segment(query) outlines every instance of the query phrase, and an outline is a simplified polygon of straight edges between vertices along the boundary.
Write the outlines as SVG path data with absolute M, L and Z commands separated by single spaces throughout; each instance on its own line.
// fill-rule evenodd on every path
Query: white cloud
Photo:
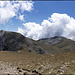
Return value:
M 18 27 L 18 32 L 20 32 L 21 33 L 27 37 L 31 38 L 35 40 L 37 40 L 43 38 L 47 38 L 57 36 L 62 36 L 75 40 L 75 19 L 66 14 L 53 13 L 49 19 L 47 20 L 42 20 L 44 21 L 40 24 L 42 25 L 38 24 L 34 23 L 36 22 L 30 22 L 23 24 L 25 27 L 25 29 L 19 28 Z
M 21 14 L 22 12 L 22 15 L 18 18 L 21 20 L 23 20 L 23 13 L 24 11 L 28 11 L 28 12 L 32 10 L 33 10 L 33 2 L 29 1 L 0 1 L 0 23 L 3 24 L 7 23 L 9 20 L 10 19 L 14 17 L 14 16 L 18 16 L 19 12 L 18 14 L 19 10 Z
M 33 7 L 33 3 L 31 2 L 25 1 L 27 2 L 20 1 L 21 10 L 23 13 L 26 9 L 26 11 L 30 11 L 34 9 L 31 7 Z
M 24 15 L 20 15 L 19 18 L 21 21 L 24 21 Z

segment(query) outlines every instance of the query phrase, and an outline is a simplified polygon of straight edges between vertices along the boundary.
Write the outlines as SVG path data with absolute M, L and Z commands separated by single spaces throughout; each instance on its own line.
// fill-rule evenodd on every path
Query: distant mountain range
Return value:
M 55 54 L 59 53 L 70 52 L 75 51 L 75 41 L 73 41 L 64 37 L 58 36 L 57 36 L 50 38 L 41 39 L 37 41 L 24 37 L 22 34 L 16 32 L 12 32 L 8 31 L 0 30 L 0 51 L 13 51 L 28 52 L 33 52 L 41 54 Z

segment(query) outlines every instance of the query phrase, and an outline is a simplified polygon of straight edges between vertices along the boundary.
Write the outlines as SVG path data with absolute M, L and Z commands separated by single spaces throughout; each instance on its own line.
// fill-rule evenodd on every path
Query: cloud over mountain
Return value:
M 55 13 L 53 13 L 50 18 L 47 19 L 49 20 L 42 20 L 44 21 L 40 24 L 42 25 L 38 24 L 34 23 L 36 22 L 31 22 L 25 23 L 23 24 L 25 28 L 26 29 L 23 29 L 19 27 L 18 28 L 18 32 L 19 32 L 26 36 L 27 37 L 37 40 L 43 38 L 47 38 L 57 36 L 62 36 L 75 40 L 75 19 L 74 18 L 69 16 L 70 15 L 65 14 Z
M 12 18 L 19 15 L 18 11 L 20 11 L 20 13 L 22 13 L 23 16 L 23 14 L 24 11 L 28 11 L 28 12 L 32 10 L 33 10 L 33 2 L 29 1 L 0 1 L 0 24 L 5 24 L 6 23 Z M 23 18 L 21 15 L 20 20 L 22 21 Z

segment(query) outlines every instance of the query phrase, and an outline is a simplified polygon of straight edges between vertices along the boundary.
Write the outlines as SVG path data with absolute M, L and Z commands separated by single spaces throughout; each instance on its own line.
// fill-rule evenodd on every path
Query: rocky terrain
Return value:
M 35 70 L 32 71 L 27 69 L 22 68 L 15 66 L 14 67 L 11 63 L 7 62 L 0 61 L 0 74 L 4 74 L 11 75 L 11 74 L 16 75 L 27 75 L 25 74 L 34 75 L 43 75 Z
M 0 31 L 0 51 L 21 51 L 25 52 L 26 51 L 31 52 L 35 52 L 41 54 L 48 54 L 61 53 L 61 51 L 57 48 L 53 46 L 44 44 L 40 42 L 36 41 L 33 40 L 25 37 L 21 34 L 20 33 L 12 32 L 1 30 Z
M 34 51 L 38 53 L 43 54 L 45 53 L 44 50 L 41 49 L 41 46 L 40 48 L 38 44 L 37 44 L 32 40 L 25 37 L 21 34 L 20 33 L 12 32 L 1 30 L 0 31 L 0 51 L 16 51 L 21 50 Z
M 44 55 L 39 54 L 29 53 L 16 52 L 12 52 L 8 51 L 9 52 L 3 51 L 1 51 L 0 54 L 0 74 L 10 74 L 10 75 L 12 74 L 16 74 L 21 75 L 19 74 L 24 75 L 28 74 L 31 75 L 45 75 L 50 74 L 50 75 L 54 74 L 58 75 L 60 74 L 64 74 L 62 75 L 67 74 L 74 75 L 75 73 L 75 52 L 74 52 L 59 54 L 48 55 L 47 53 L 47 55 L 43 54 Z
M 52 38 L 49 38 L 41 39 L 37 41 L 35 41 L 31 39 L 25 37 L 21 34 L 20 33 L 12 32 L 1 30 L 0 31 L 0 51 L 19 51 L 28 52 L 26 51 L 31 52 L 35 52 L 41 54 L 55 54 L 67 52 L 75 51 L 75 42 L 71 40 L 60 36 L 56 36 Z

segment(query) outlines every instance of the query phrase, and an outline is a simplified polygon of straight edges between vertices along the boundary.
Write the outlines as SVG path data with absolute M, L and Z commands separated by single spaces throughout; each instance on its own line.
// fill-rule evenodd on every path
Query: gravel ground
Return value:
M 7 62 L 0 61 L 0 74 L 1 74 L 5 75 L 3 74 L 8 75 L 12 75 L 10 74 L 17 75 L 42 75 L 36 71 L 37 70 L 31 71 L 27 69 L 24 69 L 19 67 L 13 66 L 11 63 Z
M 0 61 L 0 74 L 19 74 L 17 69 L 16 68 L 18 67 L 13 66 L 11 63 Z

